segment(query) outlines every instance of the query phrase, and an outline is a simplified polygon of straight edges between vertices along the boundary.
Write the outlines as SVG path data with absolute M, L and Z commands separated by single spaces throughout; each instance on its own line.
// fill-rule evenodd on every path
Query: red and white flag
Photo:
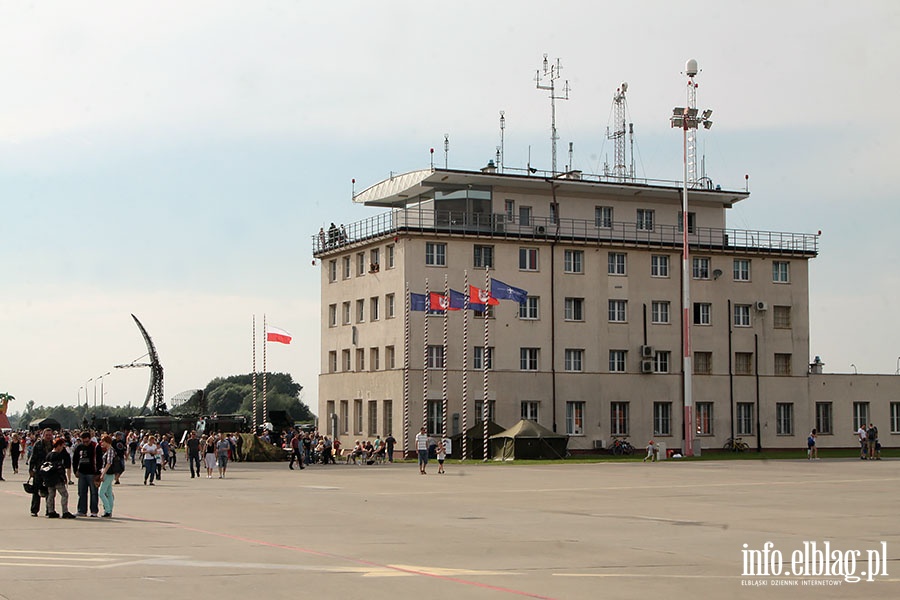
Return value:
M 277 342 L 285 344 L 290 344 L 293 336 L 283 329 L 271 326 L 267 326 L 266 337 L 266 342 Z

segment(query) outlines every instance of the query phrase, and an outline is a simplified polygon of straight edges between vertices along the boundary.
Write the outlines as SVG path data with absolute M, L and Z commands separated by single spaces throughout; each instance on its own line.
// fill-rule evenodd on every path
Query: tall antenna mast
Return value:
M 556 143 L 558 139 L 556 124 L 555 99 L 568 100 L 569 84 L 566 79 L 563 88 L 564 96 L 556 96 L 555 81 L 560 78 L 561 64 L 558 58 L 555 65 L 550 65 L 548 59 L 548 55 L 544 53 L 542 66 L 543 74 L 543 79 L 549 80 L 549 84 L 542 84 L 542 74 L 541 69 L 537 71 L 535 79 L 537 89 L 546 90 L 550 90 L 551 108 L 551 119 L 552 175 L 555 176 L 557 172 L 557 158 Z
M 449 134 L 445 134 L 444 137 L 444 141 L 445 163 L 445 169 L 449 168 L 448 167 L 449 144 Z
M 697 187 L 699 180 L 698 176 L 697 145 L 697 136 L 698 124 L 702 125 L 706 130 L 713 125 L 709 118 L 713 112 L 708 109 L 703 112 L 698 119 L 697 98 L 697 92 L 698 84 L 693 80 L 699 72 L 697 61 L 692 59 L 687 62 L 685 72 L 687 76 L 687 110 L 685 114 L 685 121 L 689 124 L 685 126 L 686 134 L 686 153 L 687 183 L 689 187 Z
M 500 146 L 499 151 L 498 166 L 501 173 L 503 172 L 504 150 L 505 121 L 505 111 L 500 110 Z
M 629 178 L 630 174 L 630 170 L 626 162 L 626 98 L 625 94 L 627 90 L 628 86 L 627 82 L 623 82 L 616 92 L 613 98 L 614 121 L 613 126 L 616 128 L 611 132 L 607 128 L 607 138 L 613 141 L 614 145 L 614 162 L 612 172 L 612 176 L 617 179 L 623 180 Z

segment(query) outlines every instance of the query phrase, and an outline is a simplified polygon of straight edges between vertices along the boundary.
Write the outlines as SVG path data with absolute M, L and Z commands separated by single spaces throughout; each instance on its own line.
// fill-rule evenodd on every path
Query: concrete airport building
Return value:
M 615 437 L 626 437 L 639 448 L 652 438 L 678 449 L 683 444 L 682 276 L 690 277 L 690 326 L 696 449 L 719 449 L 729 438 L 740 437 L 753 448 L 804 448 L 811 428 L 819 430 L 819 447 L 852 447 L 859 423 L 875 422 L 887 447 L 900 432 L 900 375 L 828 375 L 810 354 L 809 263 L 818 255 L 818 234 L 742 230 L 727 227 L 727 210 L 750 197 L 747 191 L 724 191 L 706 180 L 690 189 L 687 222 L 690 253 L 688 272 L 682 274 L 682 188 L 679 184 L 568 172 L 561 174 L 501 171 L 492 164 L 477 172 L 434 168 L 391 177 L 355 195 L 354 202 L 385 209 L 381 214 L 313 235 L 313 253 L 321 268 L 321 363 L 318 410 L 329 431 L 345 440 L 393 433 L 402 448 L 424 423 L 430 433 L 454 434 L 480 423 L 486 398 L 488 418 L 507 428 L 524 417 L 569 437 L 569 450 L 590 452 L 608 446 Z M 485 311 L 407 312 L 409 293 L 442 292 L 447 287 L 467 294 L 466 284 L 487 288 L 486 276 L 528 292 L 524 303 L 505 300 Z M 486 315 L 489 342 L 483 341 Z

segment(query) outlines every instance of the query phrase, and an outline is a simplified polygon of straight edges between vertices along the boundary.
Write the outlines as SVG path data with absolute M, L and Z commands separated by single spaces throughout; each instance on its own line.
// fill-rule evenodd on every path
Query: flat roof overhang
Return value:
M 366 189 L 353 197 L 353 202 L 373 206 L 398 208 L 417 202 L 422 195 L 431 193 L 434 189 L 445 186 L 454 187 L 466 185 L 540 191 L 547 191 L 551 183 L 562 193 L 574 195 L 636 197 L 666 201 L 680 201 L 682 187 L 674 183 L 670 185 L 643 183 L 598 181 L 574 178 L 561 175 L 554 178 L 501 173 L 436 169 L 425 169 L 393 176 Z M 692 202 L 707 202 L 728 207 L 750 196 L 748 192 L 691 188 L 688 193 Z

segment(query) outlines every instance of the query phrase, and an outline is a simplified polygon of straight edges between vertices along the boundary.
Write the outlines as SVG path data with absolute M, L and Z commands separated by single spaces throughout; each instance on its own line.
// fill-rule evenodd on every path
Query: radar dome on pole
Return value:
M 699 71 L 697 61 L 694 59 L 689 59 L 686 63 L 685 69 L 685 73 L 690 77 L 696 76 Z

